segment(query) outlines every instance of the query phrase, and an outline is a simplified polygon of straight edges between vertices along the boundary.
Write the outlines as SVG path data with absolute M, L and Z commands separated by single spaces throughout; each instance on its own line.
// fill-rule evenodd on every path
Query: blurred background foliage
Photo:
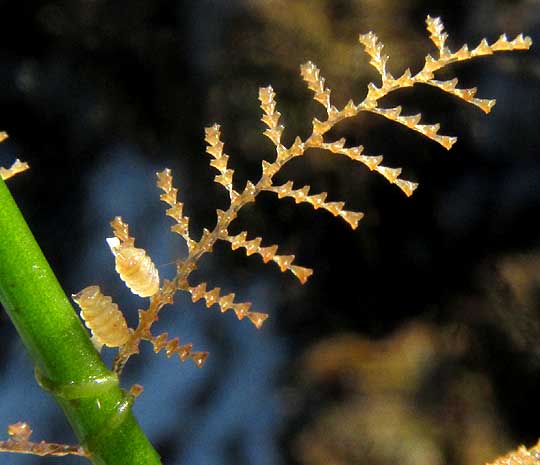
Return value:
M 418 69 L 431 46 L 424 29 L 425 15 L 443 16 L 452 48 L 523 31 L 536 42 L 530 52 L 498 55 L 456 65 L 440 77 L 457 75 L 465 87 L 478 85 L 480 97 L 498 99 L 491 116 L 429 88 L 406 89 L 387 98 L 388 105 L 399 103 L 410 113 L 422 111 L 426 122 L 441 122 L 442 133 L 460 137 L 450 154 L 427 139 L 370 114 L 339 124 L 328 138 L 346 136 L 351 144 L 365 144 L 367 154 L 383 153 L 390 166 L 404 166 L 404 178 L 421 182 L 412 199 L 359 165 L 315 152 L 291 163 L 282 174 L 367 214 L 355 233 L 326 213 L 264 195 L 242 213 L 234 226 L 260 235 L 316 272 L 306 285 L 223 246 L 205 260 L 197 275 L 272 314 L 262 331 L 179 297 L 174 307 L 163 312 L 159 327 L 212 354 L 203 369 L 152 355 L 148 349 L 128 363 L 124 384 L 139 382 L 147 388 L 134 409 L 168 465 L 277 465 L 436 464 L 479 465 L 523 441 L 529 445 L 540 437 L 539 409 L 536 395 L 540 386 L 540 255 L 540 165 L 537 117 L 540 101 L 539 0 L 428 1 L 424 0 L 214 0 L 182 1 L 132 0 L 0 1 L 0 127 L 12 136 L 0 148 L 0 164 L 7 165 L 17 156 L 30 162 L 32 170 L 9 183 L 36 237 L 69 295 L 93 283 L 115 298 L 133 324 L 142 301 L 130 295 L 116 275 L 104 238 L 110 235 L 108 221 L 121 214 L 166 277 L 175 273 L 171 263 L 186 247 L 170 233 L 154 182 L 154 171 L 170 166 L 196 232 L 213 225 L 215 209 L 226 205 L 226 194 L 214 183 L 203 141 L 203 127 L 219 121 L 239 186 L 259 175 L 261 160 L 272 158 L 272 145 L 263 137 L 257 98 L 258 86 L 273 84 L 286 127 L 285 140 L 307 135 L 312 117 L 322 113 L 298 75 L 299 64 L 312 59 L 320 68 L 338 104 L 365 96 L 367 82 L 377 78 L 357 42 L 357 33 L 376 31 L 391 57 L 390 70 Z M 29 421 L 38 439 L 74 441 L 68 425 L 53 401 L 34 384 L 31 365 L 5 314 L 0 312 L 0 424 Z M 86 463 L 77 459 L 48 459 L 5 455 L 1 464 Z

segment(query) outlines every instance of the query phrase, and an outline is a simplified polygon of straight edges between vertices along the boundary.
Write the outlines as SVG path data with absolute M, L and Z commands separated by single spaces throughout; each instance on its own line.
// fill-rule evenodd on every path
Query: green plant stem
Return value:
M 131 411 L 130 398 L 120 388 L 114 374 L 104 365 L 40 249 L 4 182 L 0 178 L 0 301 L 9 315 L 32 358 L 41 379 L 40 384 L 52 393 L 64 411 L 80 442 L 90 454 L 90 458 L 95 465 L 161 465 L 159 457 L 140 428 Z

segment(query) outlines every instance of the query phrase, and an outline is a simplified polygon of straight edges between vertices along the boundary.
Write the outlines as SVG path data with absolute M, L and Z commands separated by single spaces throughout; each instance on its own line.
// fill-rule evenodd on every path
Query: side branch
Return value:
M 0 441 L 0 452 L 6 452 L 28 454 L 42 456 L 58 456 L 75 455 L 85 457 L 89 456 L 81 446 L 53 443 L 48 443 L 44 441 L 36 442 L 29 441 L 32 431 L 27 423 L 20 422 L 9 425 L 7 430 L 10 437 L 8 440 Z

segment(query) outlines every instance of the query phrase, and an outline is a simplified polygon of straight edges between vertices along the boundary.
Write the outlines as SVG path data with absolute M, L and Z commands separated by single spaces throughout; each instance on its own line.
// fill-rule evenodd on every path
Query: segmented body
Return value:
M 125 319 L 117 304 L 113 303 L 111 297 L 103 295 L 98 286 L 89 286 L 78 293 L 72 296 L 74 301 L 78 304 L 81 309 L 81 316 L 85 323 L 88 329 L 92 331 L 93 338 L 97 344 L 105 345 L 111 347 L 119 347 L 126 343 L 129 337 L 129 330 Z
M 115 257 L 115 267 L 120 277 L 126 285 L 133 293 L 142 297 L 149 297 L 155 294 L 159 289 L 159 274 L 156 267 L 144 249 L 137 248 L 130 245 L 120 244 L 119 241 L 114 241 L 116 238 L 107 240 Z

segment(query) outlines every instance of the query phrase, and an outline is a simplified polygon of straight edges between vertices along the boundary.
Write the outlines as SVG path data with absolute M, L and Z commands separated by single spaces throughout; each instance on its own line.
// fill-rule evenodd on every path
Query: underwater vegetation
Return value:
M 238 301 L 235 293 L 212 287 L 205 281 L 194 281 L 192 275 L 205 255 L 212 253 L 217 243 L 222 242 L 248 256 L 255 255 L 265 263 L 275 263 L 281 272 L 289 272 L 303 284 L 314 274 L 311 268 L 297 264 L 294 255 L 279 253 L 280 247 L 247 230 L 232 234 L 231 226 L 243 208 L 254 203 L 262 193 L 270 193 L 282 199 L 310 205 L 315 210 L 324 210 L 356 230 L 365 212 L 347 210 L 343 200 L 330 200 L 327 192 L 313 192 L 310 185 L 295 185 L 294 178 L 278 184 L 275 178 L 285 165 L 293 159 L 302 157 L 310 150 L 323 150 L 330 158 L 341 156 L 363 165 L 397 187 L 407 196 L 411 196 L 419 184 L 401 177 L 402 168 L 383 164 L 383 156 L 364 151 L 364 145 L 353 145 L 345 138 L 329 140 L 330 131 L 339 123 L 365 113 L 377 115 L 413 131 L 450 150 L 456 141 L 456 137 L 439 133 L 440 124 L 423 120 L 422 114 L 407 111 L 406 105 L 385 106 L 383 99 L 394 92 L 422 84 L 446 93 L 489 113 L 495 104 L 495 100 L 476 97 L 477 89 L 461 87 L 456 77 L 436 79 L 436 74 L 452 64 L 502 52 L 530 49 L 532 40 L 520 34 L 510 40 L 504 33 L 491 43 L 485 38 L 471 48 L 466 44 L 452 51 L 447 44 L 448 35 L 440 18 L 427 16 L 426 23 L 429 37 L 435 47 L 433 54 L 427 55 L 419 72 L 407 68 L 397 77 L 388 71 L 389 56 L 384 53 L 384 46 L 373 32 L 359 35 L 359 41 L 381 81 L 377 83 L 370 82 L 363 100 L 349 99 L 343 106 L 337 107 L 321 70 L 311 60 L 300 67 L 300 74 L 316 102 L 322 106 L 326 117 L 311 119 L 311 132 L 307 137 L 293 136 L 291 144 L 284 144 L 282 136 L 287 127 L 282 123 L 276 91 L 270 86 L 259 88 L 259 99 L 265 135 L 275 148 L 273 158 L 262 161 L 260 176 L 241 185 L 235 181 L 235 171 L 229 167 L 230 154 L 226 153 L 220 124 L 205 128 L 205 139 L 211 167 L 218 171 L 214 181 L 226 190 L 228 206 L 215 210 L 215 222 L 196 236 L 190 227 L 190 219 L 184 212 L 184 193 L 174 185 L 171 169 L 157 172 L 157 187 L 161 191 L 160 198 L 167 206 L 165 213 L 174 222 L 170 229 L 185 241 L 187 253 L 175 260 L 176 272 L 172 279 L 162 279 L 149 253 L 137 243 L 126 221 L 118 216 L 111 221 L 113 237 L 107 239 L 119 277 L 133 293 L 147 300 L 147 307 L 139 310 L 137 324 L 130 328 L 114 298 L 102 294 L 98 284 L 86 287 L 71 297 L 80 307 L 80 316 L 91 333 L 93 346 L 84 341 L 85 350 L 100 350 L 103 345 L 118 349 L 111 370 L 98 367 L 99 374 L 87 374 L 74 379 L 55 379 L 46 362 L 38 363 L 36 376 L 41 386 L 52 393 L 65 409 L 81 441 L 81 446 L 30 442 L 30 427 L 23 422 L 8 426 L 9 439 L 0 442 L 0 450 L 45 455 L 83 454 L 96 464 L 121 463 L 125 449 L 131 445 L 133 459 L 140 452 L 140 463 L 159 463 L 159 459 L 136 431 L 137 440 L 115 442 L 115 434 L 124 434 L 122 428 L 131 421 L 131 407 L 142 387 L 135 385 L 127 392 L 119 389 L 118 380 L 130 358 L 139 353 L 142 342 L 149 342 L 156 353 L 164 351 L 167 357 L 177 356 L 181 362 L 190 360 L 201 368 L 208 356 L 207 352 L 165 332 L 153 334 L 152 327 L 165 307 L 172 304 L 178 292 L 186 293 L 193 302 L 203 301 L 206 307 L 234 314 L 238 320 L 247 319 L 259 330 L 269 316 L 262 311 L 253 311 L 251 302 Z M 25 325 L 24 317 L 18 316 L 9 291 L 1 292 L 3 304 L 18 328 Z M 2 179 L 8 179 L 27 167 L 16 160 L 12 167 L 1 171 Z M 10 222 L 12 213 L 2 205 L 4 225 Z M 7 241 L 1 252 L 10 255 Z M 31 344 L 34 350 L 40 351 L 40 344 Z M 8 273 L 9 260 L 1 271 Z M 107 401 L 103 396 L 110 394 L 115 399 Z M 107 415 L 100 419 L 100 411 L 108 411 Z M 32 325 L 30 333 L 40 329 Z M 521 449 L 518 454 L 527 455 Z

